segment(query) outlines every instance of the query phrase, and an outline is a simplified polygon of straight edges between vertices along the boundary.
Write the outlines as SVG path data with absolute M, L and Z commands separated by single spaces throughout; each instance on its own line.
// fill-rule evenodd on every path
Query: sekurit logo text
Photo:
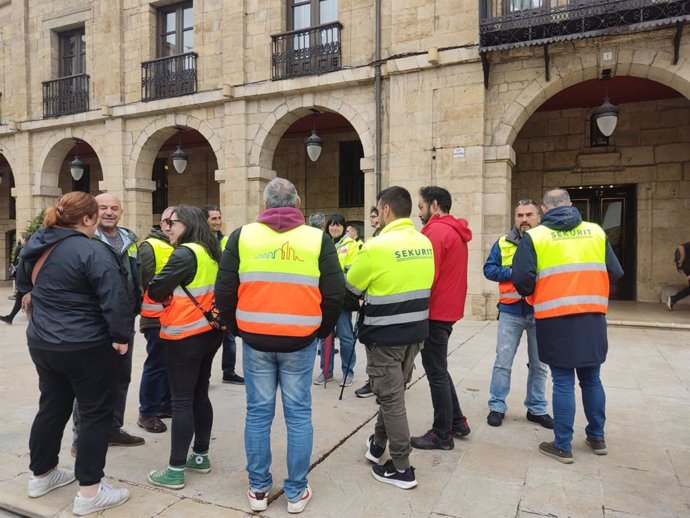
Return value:
M 433 248 L 407 248 L 409 249 L 395 250 L 395 257 L 397 261 L 401 261 L 419 259 L 433 257 Z
M 281 247 L 269 252 L 262 253 L 255 257 L 255 259 L 261 259 L 294 261 L 303 262 L 303 259 L 298 257 L 294 248 L 290 246 L 289 241 L 287 241 L 281 245 Z

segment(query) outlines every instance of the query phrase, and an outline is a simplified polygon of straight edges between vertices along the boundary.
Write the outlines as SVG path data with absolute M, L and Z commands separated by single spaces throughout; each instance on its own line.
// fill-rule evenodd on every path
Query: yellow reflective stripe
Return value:
M 187 289 L 190 293 L 196 297 L 205 295 L 213 292 L 214 285 L 210 285 L 206 286 L 194 287 L 191 288 L 187 287 Z M 182 288 L 178 286 L 173 292 L 173 296 L 183 297 L 187 298 L 187 294 L 185 292 Z
M 388 295 L 365 295 L 365 302 L 366 302 L 372 305 L 378 305 L 398 303 L 404 302 L 416 299 L 420 299 L 429 298 L 431 293 L 431 289 L 422 289 L 420 290 L 416 290 Z
M 315 287 L 319 287 L 319 278 L 308 275 L 276 272 L 266 272 L 257 271 L 253 272 L 245 272 L 239 274 L 240 283 L 251 282 L 258 282 L 262 281 L 267 282 L 273 282 L 293 284 L 303 285 Z
M 317 326 L 321 324 L 322 316 L 308 316 L 274 313 L 252 312 L 237 309 L 236 314 L 237 320 L 255 323 L 270 324 L 283 324 L 299 326 Z
M 592 304 L 601 305 L 607 307 L 608 305 L 608 298 L 598 296 L 583 295 L 577 296 L 563 297 L 540 303 L 534 305 L 535 312 L 544 311 L 560 307 L 573 305 L 586 304 Z
M 193 322 L 183 325 L 179 325 L 161 326 L 161 333 L 166 334 L 170 336 L 179 336 L 187 332 L 204 328 L 205 327 L 210 326 L 207 320 L 203 317 Z
M 387 316 L 365 316 L 363 322 L 366 325 L 377 325 L 379 326 L 401 324 L 420 321 L 428 319 L 429 311 L 427 310 Z
M 576 263 L 556 265 L 544 269 L 540 271 L 537 277 L 539 280 L 549 276 L 564 273 L 583 271 L 601 271 L 605 272 L 607 271 L 605 263 L 595 262 L 589 262 L 585 263 Z
M 159 311 L 164 309 L 164 308 L 163 304 L 154 304 L 143 302 L 141 308 L 142 310 Z

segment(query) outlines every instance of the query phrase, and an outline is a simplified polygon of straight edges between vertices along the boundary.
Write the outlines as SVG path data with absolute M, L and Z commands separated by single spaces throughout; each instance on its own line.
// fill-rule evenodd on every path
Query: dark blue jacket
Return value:
M 503 282 L 511 280 L 511 267 L 506 267 L 502 266 L 502 258 L 498 241 L 496 241 L 493 246 L 483 268 L 484 276 L 489 280 L 496 282 Z M 534 310 L 532 306 L 526 302 L 523 296 L 521 300 L 513 304 L 498 303 L 497 305 L 499 312 L 507 313 L 525 316 L 534 314 Z M 513 228 L 510 233 L 506 236 L 506 240 L 519 246 L 521 237 L 516 228 Z
M 600 365 L 605 361 L 608 347 L 605 315 L 600 313 L 587 313 L 536 320 L 537 340 L 540 360 L 550 366 L 564 368 L 592 367 Z M 525 234 L 519 245 L 513 261 L 512 280 L 518 292 L 525 297 L 534 292 L 537 277 L 536 273 L 537 259 L 533 243 L 529 234 Z M 551 208 L 542 219 L 541 224 L 553 230 L 570 230 L 580 224 L 582 220 L 578 211 L 574 206 Z M 623 275 L 623 270 L 607 239 L 606 244 L 606 265 L 610 281 L 614 282 Z
M 73 229 L 55 227 L 41 229 L 34 234 L 27 244 L 17 272 L 17 286 L 21 293 L 31 292 L 33 310 L 27 329 L 28 346 L 33 348 L 67 352 L 102 346 L 111 347 L 113 342 L 127 343 L 133 333 L 133 317 L 125 286 L 125 275 L 112 248 Z M 56 245 L 41 268 L 36 279 L 36 284 L 32 286 L 31 277 L 34 266 L 45 250 L 54 244 Z

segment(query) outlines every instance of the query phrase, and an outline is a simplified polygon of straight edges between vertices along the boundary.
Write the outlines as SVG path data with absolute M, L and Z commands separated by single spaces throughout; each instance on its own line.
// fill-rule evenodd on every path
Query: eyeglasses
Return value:
M 166 218 L 161 220 L 161 223 L 165 224 L 165 225 L 170 227 L 175 223 L 182 222 L 182 220 L 169 218 Z

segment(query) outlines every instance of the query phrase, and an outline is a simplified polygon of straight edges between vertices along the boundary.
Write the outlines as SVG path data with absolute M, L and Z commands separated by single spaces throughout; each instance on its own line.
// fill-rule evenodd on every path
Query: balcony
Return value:
M 552 42 L 583 38 L 670 25 L 690 20 L 690 0 L 665 1 L 661 0 L 480 0 L 480 52 L 532 45 L 544 45 Z
M 274 80 L 321 74 L 337 70 L 342 67 L 340 36 L 342 26 L 338 21 L 327 24 L 288 32 L 271 36 L 272 40 L 272 76 Z
M 89 111 L 89 76 L 86 74 L 80 74 L 43 82 L 43 118 L 59 117 L 65 115 Z
M 160 58 L 142 63 L 142 101 L 149 101 L 195 93 L 197 89 L 197 64 L 198 54 L 193 52 Z

